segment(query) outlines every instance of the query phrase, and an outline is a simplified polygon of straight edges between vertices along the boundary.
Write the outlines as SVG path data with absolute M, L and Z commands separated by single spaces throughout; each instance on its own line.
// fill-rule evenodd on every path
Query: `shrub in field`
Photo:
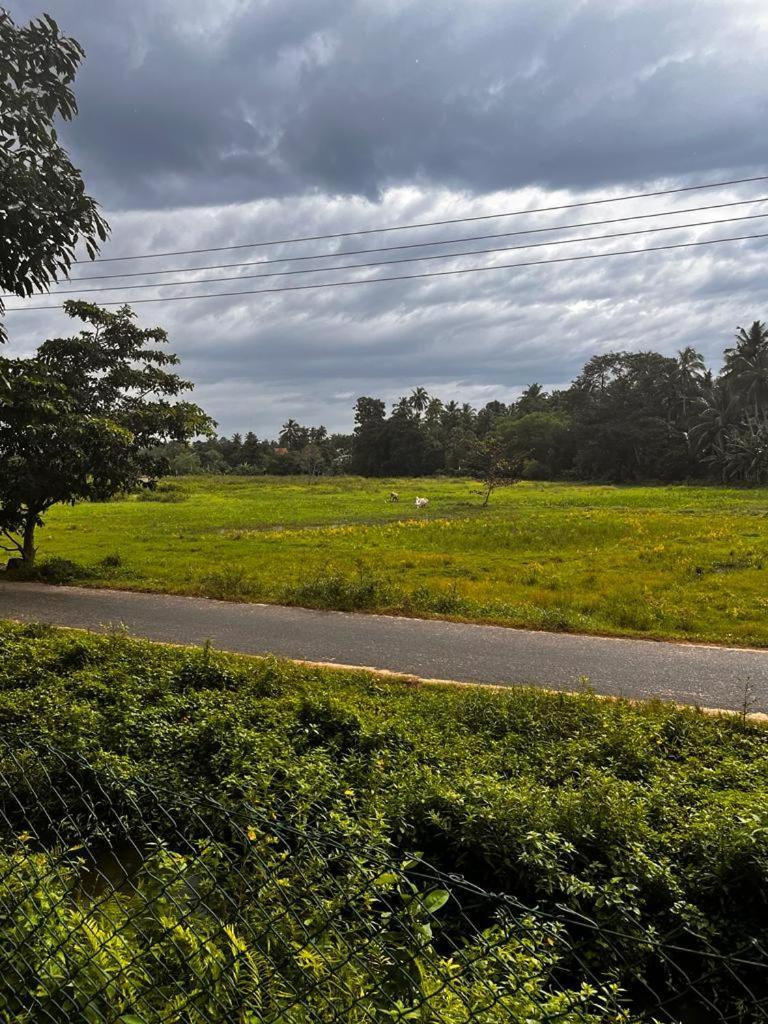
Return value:
M 80 582 L 94 578 L 97 574 L 95 570 L 66 558 L 54 556 L 42 560 L 32 565 L 22 565 L 10 571 L 15 578 L 30 580 L 39 580 L 51 584 L 66 584 L 74 582 Z
M 136 500 L 140 502 L 171 503 L 178 503 L 186 501 L 190 496 L 189 490 L 183 486 L 177 483 L 169 481 L 163 481 L 154 489 L 142 489 L 137 495 Z
M 388 582 L 374 575 L 367 569 L 361 567 L 356 575 L 348 575 L 339 570 L 331 569 L 284 587 L 279 594 L 281 602 L 286 604 L 342 610 L 346 611 L 365 610 L 388 605 L 396 593 Z
M 253 596 L 257 589 L 255 583 L 249 576 L 244 569 L 238 566 L 227 566 L 217 571 L 203 576 L 200 582 L 200 589 L 203 595 L 210 598 L 225 600 L 242 600 Z

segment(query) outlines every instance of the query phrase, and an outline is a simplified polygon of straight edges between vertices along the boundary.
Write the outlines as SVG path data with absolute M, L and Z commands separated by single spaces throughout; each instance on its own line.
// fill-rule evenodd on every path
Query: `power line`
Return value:
M 737 241 L 768 238 L 768 232 L 750 235 L 735 236 L 684 243 L 675 243 L 636 250 L 626 250 L 505 264 L 491 266 L 435 271 L 412 275 L 395 275 L 367 279 L 294 285 L 228 292 L 208 293 L 196 295 L 143 298 L 133 300 L 133 304 L 182 301 L 192 301 L 201 299 L 233 297 L 335 288 L 339 287 L 356 286 L 397 281 L 406 281 L 530 267 L 607 258 L 628 255 L 637 255 L 652 252 L 691 248 Z M 41 306 L 25 306 L 7 308 L 5 313 L 65 308 L 62 304 Z M 122 301 L 107 301 L 102 306 L 121 306 L 127 304 Z
M 306 255 L 215 265 L 113 274 L 80 276 L 68 279 L 69 283 L 84 281 L 94 281 L 156 276 L 177 273 L 187 273 L 211 270 L 228 269 L 284 263 L 331 259 L 347 256 L 414 249 L 477 241 L 545 233 L 641 220 L 756 204 L 768 201 L 768 195 L 753 199 L 715 204 L 591 221 L 512 231 L 402 244 L 398 245 Z M 11 294 L 2 297 L 16 297 Z
M 83 294 L 119 290 L 141 290 L 151 288 L 180 287 L 212 283 L 219 283 L 309 274 L 326 273 L 350 269 L 365 269 L 417 262 L 451 259 L 474 255 L 490 254 L 619 238 L 738 222 L 768 217 L 767 213 L 674 225 L 641 229 L 625 232 L 618 232 L 556 240 L 451 253 L 414 256 L 388 260 L 354 264 L 343 264 L 338 266 L 277 271 L 260 274 L 243 274 L 227 277 L 209 278 L 128 285 L 117 285 L 80 289 L 67 289 L 56 291 L 54 295 Z
M 655 197 L 768 180 L 768 175 L 764 175 L 634 194 L 533 209 L 511 211 L 502 213 L 474 216 L 348 231 L 318 235 L 286 238 L 223 246 L 140 254 L 107 258 L 101 257 L 97 261 L 77 260 L 73 263 L 110 262 L 155 258 L 178 255 L 186 255 L 314 241 L 366 235 L 482 221 L 524 215 L 559 211 L 630 200 Z

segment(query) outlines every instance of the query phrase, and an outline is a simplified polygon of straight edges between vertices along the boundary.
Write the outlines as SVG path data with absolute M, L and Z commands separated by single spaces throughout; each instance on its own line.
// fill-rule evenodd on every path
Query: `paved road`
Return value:
M 133 635 L 160 641 L 199 644 L 208 639 L 218 648 L 245 653 L 270 653 L 305 660 L 372 667 L 432 678 L 510 685 L 528 683 L 566 690 L 575 688 L 584 674 L 597 692 L 638 698 L 659 697 L 685 703 L 738 710 L 743 706 L 745 683 L 751 684 L 754 710 L 768 712 L 768 652 L 637 640 L 613 639 L 374 615 L 365 615 L 250 604 L 239 604 L 184 597 L 4 582 L 0 582 L 0 617 L 103 630 L 122 625 Z

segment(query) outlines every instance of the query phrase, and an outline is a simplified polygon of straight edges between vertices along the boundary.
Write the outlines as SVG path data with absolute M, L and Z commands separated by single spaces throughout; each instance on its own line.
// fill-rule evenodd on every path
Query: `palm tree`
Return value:
M 444 405 L 442 416 L 442 421 L 444 426 L 449 429 L 453 428 L 458 424 L 460 412 L 460 407 L 457 401 L 451 400 Z
M 439 419 L 444 407 L 441 400 L 437 398 L 431 398 L 427 407 L 427 419 L 434 421 L 440 420 Z
M 687 424 L 689 403 L 696 395 L 700 394 L 703 380 L 706 369 L 703 357 L 692 346 L 687 346 L 678 352 L 677 359 L 676 388 L 681 405 L 683 422 Z
M 764 322 L 756 320 L 747 331 L 744 327 L 738 327 L 735 337 L 737 343 L 735 348 L 725 349 L 725 361 L 727 366 L 730 359 L 740 356 L 752 356 L 768 344 L 768 325 Z
M 540 411 L 544 408 L 545 400 L 545 396 L 543 388 L 541 384 L 534 382 L 527 387 L 522 393 L 516 404 L 519 415 L 525 415 L 529 413 Z
M 690 439 L 695 448 L 705 454 L 715 449 L 722 449 L 729 431 L 738 421 L 738 404 L 727 387 L 717 383 L 714 386 L 704 391 L 696 401 L 696 422 L 689 432 Z
M 287 422 L 283 424 L 279 438 L 280 445 L 291 450 L 297 449 L 303 446 L 302 443 L 306 434 L 306 430 L 293 418 L 289 418 Z
M 420 386 L 413 390 L 408 400 L 409 405 L 415 410 L 420 413 L 426 409 L 430 401 L 428 393 L 424 387 Z
M 750 484 L 759 484 L 768 482 L 768 416 L 756 417 L 747 414 L 744 422 L 736 427 L 732 427 L 723 440 L 706 460 L 719 468 L 723 481 L 735 481 Z
M 755 415 L 759 415 L 763 405 L 768 398 L 765 375 L 766 361 L 768 357 L 768 325 L 760 321 L 754 321 L 749 330 L 739 327 L 736 336 L 736 346 L 725 350 L 724 368 L 722 376 L 744 407 L 748 404 L 753 405 Z
M 738 381 L 744 404 L 751 406 L 755 416 L 759 417 L 768 410 L 768 345 L 756 351 L 753 355 L 742 358 L 738 376 Z

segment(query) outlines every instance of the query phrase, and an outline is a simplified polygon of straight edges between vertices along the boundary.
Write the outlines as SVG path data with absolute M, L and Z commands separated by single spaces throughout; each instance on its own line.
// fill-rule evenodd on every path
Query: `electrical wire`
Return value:
M 413 256 L 381 261 L 326 267 L 276 271 L 260 274 L 242 274 L 234 276 L 127 285 L 115 285 L 81 289 L 66 289 L 55 291 L 54 295 L 83 294 L 120 290 L 124 291 L 154 288 L 179 287 L 207 284 L 322 273 L 346 270 L 366 269 L 418 262 L 461 258 L 461 257 L 523 250 L 643 235 L 759 219 L 768 218 L 768 212 L 740 217 L 722 218 L 713 220 L 611 233 L 493 248 L 472 250 L 454 253 Z
M 259 289 L 180 296 L 141 298 L 133 300 L 133 305 L 158 302 L 193 301 L 201 299 L 222 298 L 324 289 L 375 284 L 397 281 L 407 281 L 460 275 L 583 261 L 680 249 L 687 249 L 731 242 L 768 238 L 768 233 L 750 234 L 684 243 L 676 243 L 639 249 L 625 250 L 505 264 L 491 266 L 435 271 L 412 275 L 393 275 L 364 279 L 282 286 Z M 23 306 L 6 308 L 6 313 L 56 309 L 64 309 L 63 303 L 40 306 Z M 124 301 L 109 301 L 100 304 L 104 306 L 124 306 Z
M 762 196 L 754 199 L 642 214 L 607 219 L 496 233 L 402 244 L 398 245 L 323 253 L 225 264 L 112 274 L 79 276 L 67 279 L 69 283 L 84 281 L 96 281 L 155 276 L 177 273 L 189 273 L 203 271 L 268 265 L 282 263 L 322 260 L 347 256 L 405 250 L 536 234 L 621 223 L 637 220 L 642 220 L 756 204 L 768 201 L 768 196 Z M 11 294 L 2 297 L 16 297 Z
M 314 241 L 366 235 L 482 221 L 531 214 L 559 211 L 630 200 L 655 197 L 768 180 L 768 175 L 762 175 L 642 193 L 630 194 L 602 199 L 524 210 L 517 210 L 500 213 L 364 229 L 309 236 L 285 238 L 223 246 L 138 254 L 114 257 L 100 257 L 95 261 L 77 260 L 72 263 L 111 262 L 155 258 L 177 255 L 186 255 Z

